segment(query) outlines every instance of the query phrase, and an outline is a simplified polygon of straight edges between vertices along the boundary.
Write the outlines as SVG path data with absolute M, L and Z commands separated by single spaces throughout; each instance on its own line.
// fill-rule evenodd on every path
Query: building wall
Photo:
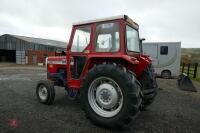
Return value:
M 30 50 L 28 52 L 27 50 L 28 64 L 29 64 L 45 63 L 45 58 L 51 56 L 55 56 L 55 52 L 40 51 L 36 51 Z
M 45 57 L 51 56 L 55 56 L 56 55 L 56 51 L 65 50 L 65 48 L 59 47 L 57 47 L 61 42 L 50 40 L 35 38 L 28 38 L 30 40 L 25 40 L 23 39 L 27 39 L 27 37 L 23 37 L 11 35 L 6 34 L 1 36 L 0 37 L 0 62 L 15 62 L 18 64 L 32 64 L 45 63 Z M 44 41 L 44 44 L 41 44 L 41 39 L 43 43 Z M 57 56 L 59 55 L 58 53 Z

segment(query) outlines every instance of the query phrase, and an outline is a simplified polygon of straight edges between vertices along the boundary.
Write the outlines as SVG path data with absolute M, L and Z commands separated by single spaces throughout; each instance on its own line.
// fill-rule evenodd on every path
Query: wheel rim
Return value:
M 103 117 L 112 117 L 118 114 L 120 111 L 122 107 L 123 103 L 123 97 L 121 89 L 117 83 L 113 80 L 111 78 L 105 77 L 100 77 L 96 79 L 91 83 L 91 84 L 88 91 L 88 97 L 89 103 L 94 112 Z
M 45 100 L 47 99 L 48 94 L 47 89 L 44 85 L 40 85 L 38 92 L 39 94 L 40 99 L 44 101 Z

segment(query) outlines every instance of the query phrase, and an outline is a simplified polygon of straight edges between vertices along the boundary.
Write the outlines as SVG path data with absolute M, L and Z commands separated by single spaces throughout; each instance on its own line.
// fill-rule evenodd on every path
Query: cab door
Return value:
M 90 25 L 88 26 L 83 26 L 74 28 L 74 31 L 73 38 L 71 41 L 71 46 L 69 51 L 68 60 L 68 79 L 68 83 L 69 87 L 74 88 L 79 88 L 80 84 L 80 78 L 84 68 L 87 61 L 87 54 L 90 52 L 89 49 L 90 44 L 91 40 L 91 27 Z

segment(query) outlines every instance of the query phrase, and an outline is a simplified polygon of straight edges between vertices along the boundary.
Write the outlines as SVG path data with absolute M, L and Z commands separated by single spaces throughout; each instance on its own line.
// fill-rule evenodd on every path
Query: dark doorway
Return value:
M 16 62 L 16 51 L 14 50 L 0 50 L 0 62 Z

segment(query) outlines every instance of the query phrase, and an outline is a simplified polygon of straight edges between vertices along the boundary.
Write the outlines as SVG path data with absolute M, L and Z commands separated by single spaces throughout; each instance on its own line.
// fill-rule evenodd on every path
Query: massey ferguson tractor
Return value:
M 41 103 L 49 105 L 53 103 L 55 96 L 55 91 L 54 86 L 62 86 L 70 99 L 80 98 L 82 108 L 83 108 L 87 117 L 96 124 L 109 128 L 121 128 L 125 127 L 131 123 L 140 111 L 152 103 L 156 95 L 157 89 L 157 84 L 154 76 L 154 72 L 151 64 L 153 59 L 146 55 L 142 55 L 142 42 L 139 38 L 139 25 L 125 15 L 121 16 L 119 16 L 82 22 L 73 24 L 71 35 L 68 45 L 67 44 L 66 56 L 50 57 L 47 60 L 47 80 L 42 80 L 38 82 L 36 89 L 36 94 L 39 101 Z

